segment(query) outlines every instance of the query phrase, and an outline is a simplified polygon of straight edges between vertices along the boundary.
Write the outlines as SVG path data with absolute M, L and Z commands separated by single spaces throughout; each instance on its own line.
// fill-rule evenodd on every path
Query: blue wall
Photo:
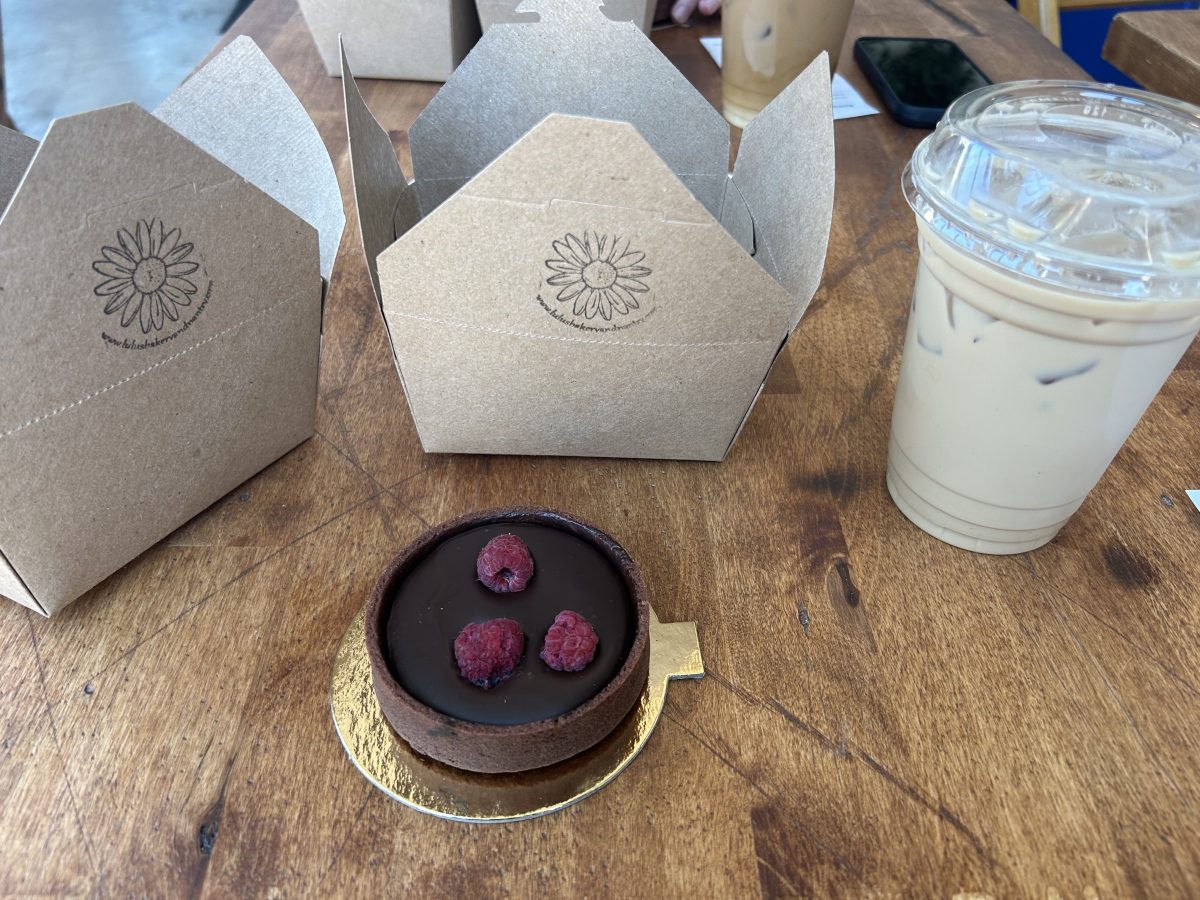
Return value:
M 1196 9 L 1200 4 L 1195 1 L 1141 6 L 1068 11 L 1061 13 L 1060 21 L 1063 50 L 1097 81 L 1136 86 L 1134 82 L 1117 69 L 1101 58 L 1101 52 L 1113 17 L 1118 13 L 1124 11 L 1160 9 Z

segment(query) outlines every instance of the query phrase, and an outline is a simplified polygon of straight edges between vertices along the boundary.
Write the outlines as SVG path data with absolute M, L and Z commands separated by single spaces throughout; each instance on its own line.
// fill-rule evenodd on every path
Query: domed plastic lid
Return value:
M 1200 299 L 1200 108 L 1139 90 L 1083 82 L 1027 81 L 990 86 L 971 92 L 952 104 L 934 132 L 919 145 L 903 177 L 906 196 L 916 213 L 949 241 L 997 266 L 1040 283 L 1122 300 Z

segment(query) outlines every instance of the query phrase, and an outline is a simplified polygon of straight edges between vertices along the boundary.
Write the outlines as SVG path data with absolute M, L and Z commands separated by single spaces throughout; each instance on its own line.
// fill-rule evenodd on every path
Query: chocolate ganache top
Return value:
M 636 636 L 636 616 L 623 576 L 602 553 L 583 539 L 548 525 L 502 523 L 478 527 L 446 539 L 417 562 L 395 591 L 386 620 L 386 653 L 393 676 L 415 699 L 454 718 L 483 724 L 512 725 L 559 716 L 577 707 L 599 692 L 619 671 Z M 453 642 L 464 625 L 496 618 L 512 618 L 519 623 L 525 638 L 525 653 L 514 675 L 488 691 L 461 678 L 454 657 Z M 496 594 L 478 581 L 475 566 L 478 554 L 491 538 L 510 532 L 525 541 L 534 560 L 534 576 L 523 592 Z M 587 618 L 600 638 L 594 659 L 584 670 L 574 673 L 553 671 L 538 657 L 545 634 L 559 612 L 570 609 Z

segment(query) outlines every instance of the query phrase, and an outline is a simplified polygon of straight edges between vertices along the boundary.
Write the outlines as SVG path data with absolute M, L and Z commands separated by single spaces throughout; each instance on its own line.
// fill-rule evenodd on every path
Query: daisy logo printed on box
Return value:
M 584 331 L 610 331 L 628 328 L 645 321 L 655 311 L 648 281 L 653 272 L 645 263 L 645 253 L 632 247 L 628 239 L 585 229 L 581 238 L 571 232 L 552 242 L 554 256 L 544 262 L 550 273 L 545 279 L 549 296 L 538 294 L 538 301 L 549 314 L 562 323 Z
M 94 286 L 94 295 L 103 305 L 103 313 L 110 318 L 110 326 L 119 333 L 102 332 L 103 340 L 124 349 L 151 349 L 170 341 L 189 328 L 207 306 L 212 290 L 211 280 L 202 296 L 197 285 L 200 264 L 192 259 L 195 249 L 193 243 L 184 242 L 180 228 L 168 228 L 160 219 L 139 220 L 132 228 L 118 228 L 114 243 L 103 246 L 91 267 L 102 279 Z

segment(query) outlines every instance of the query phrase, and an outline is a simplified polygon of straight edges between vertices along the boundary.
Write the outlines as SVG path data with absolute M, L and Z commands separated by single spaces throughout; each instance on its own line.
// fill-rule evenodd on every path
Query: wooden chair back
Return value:
M 1066 10 L 1127 7 L 1161 4 L 1162 0 L 1099 0 L 1018 0 L 1018 11 L 1056 46 L 1061 46 L 1060 12 Z

